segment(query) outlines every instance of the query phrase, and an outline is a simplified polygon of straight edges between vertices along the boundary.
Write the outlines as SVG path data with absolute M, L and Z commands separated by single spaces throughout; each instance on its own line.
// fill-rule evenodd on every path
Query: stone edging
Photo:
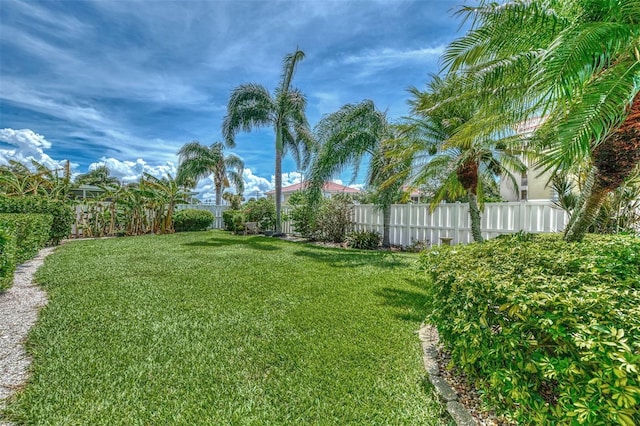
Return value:
M 423 325 L 418 333 L 421 343 L 423 351 L 423 362 L 426 371 L 438 397 L 446 403 L 446 409 L 458 426 L 475 426 L 478 424 L 467 408 L 458 401 L 458 396 L 456 392 L 441 376 L 437 361 L 438 347 L 439 340 L 437 331 L 432 325 Z

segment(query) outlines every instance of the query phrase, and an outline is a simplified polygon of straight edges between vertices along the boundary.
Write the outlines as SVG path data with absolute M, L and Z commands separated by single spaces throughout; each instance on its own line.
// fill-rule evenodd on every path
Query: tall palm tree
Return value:
M 279 86 L 272 95 L 264 86 L 254 83 L 243 84 L 233 90 L 228 103 L 227 114 L 224 119 L 222 129 L 226 144 L 230 147 L 235 146 L 235 136 L 240 130 L 250 131 L 257 127 L 273 126 L 275 134 L 275 185 L 276 207 L 276 234 L 281 234 L 282 159 L 288 150 L 297 153 L 297 158 L 303 162 L 313 150 L 314 142 L 305 114 L 306 102 L 305 96 L 297 89 L 290 87 L 297 63 L 304 58 L 304 52 L 297 50 L 293 54 L 285 55 L 282 78 Z
M 220 205 L 223 189 L 233 185 L 237 193 L 242 194 L 244 187 L 242 176 L 244 168 L 244 163 L 241 158 L 233 154 L 224 155 L 224 145 L 220 142 L 216 142 L 208 147 L 201 145 L 197 140 L 182 146 L 178 153 L 180 161 L 177 174 L 177 179 L 178 183 L 183 185 L 192 179 L 197 181 L 208 176 L 212 177 L 214 182 L 216 198 L 216 205 Z
M 317 153 L 312 160 L 311 169 L 311 185 L 319 189 L 328 179 L 348 167 L 353 167 L 355 180 L 364 158 L 370 159 L 367 177 L 367 185 L 377 189 L 375 197 L 376 204 L 383 209 L 383 246 L 390 247 L 389 231 L 391 204 L 399 200 L 401 183 L 397 182 L 392 185 L 382 186 L 395 172 L 393 165 L 397 161 L 386 154 L 391 145 L 387 142 L 392 138 L 392 132 L 385 113 L 378 111 L 371 100 L 365 100 L 357 104 L 347 104 L 337 111 L 322 118 L 316 127 L 315 132 L 319 144 Z
M 536 133 L 546 157 L 541 166 L 550 169 L 561 170 L 576 162 L 587 162 L 591 169 L 579 203 L 565 231 L 565 241 L 578 241 L 582 239 L 608 194 L 622 184 L 632 173 L 640 159 L 640 9 L 638 1 L 620 0 L 529 0 L 498 4 L 483 0 L 478 7 L 463 7 L 459 12 L 472 20 L 471 31 L 450 45 L 445 55 L 445 63 L 451 72 L 465 72 L 481 87 L 492 95 L 486 103 L 496 109 L 511 110 L 515 119 L 525 120 L 533 114 L 545 116 L 545 122 Z M 513 109 L 514 103 L 524 108 Z
M 421 185 L 435 181 L 440 183 L 431 202 L 432 211 L 444 198 L 454 199 L 465 195 L 468 200 L 471 223 L 471 231 L 474 241 L 482 243 L 481 224 L 481 211 L 483 204 L 485 186 L 499 177 L 506 179 L 517 189 L 517 183 L 511 171 L 523 171 L 527 169 L 518 156 L 518 152 L 509 148 L 513 142 L 518 140 L 515 135 L 510 138 L 484 134 L 464 134 L 464 126 L 476 118 L 480 111 L 473 97 L 465 92 L 464 81 L 453 76 L 446 79 L 433 76 L 426 91 L 421 91 L 415 88 L 409 89 L 413 96 L 411 102 L 413 119 L 403 125 L 404 137 L 398 138 L 393 156 L 406 159 L 409 166 L 394 179 L 406 180 L 410 189 L 417 188 Z

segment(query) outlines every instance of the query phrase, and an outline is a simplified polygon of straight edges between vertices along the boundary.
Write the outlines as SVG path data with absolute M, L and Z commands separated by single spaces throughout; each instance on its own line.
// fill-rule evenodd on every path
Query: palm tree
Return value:
M 208 147 L 201 145 L 197 140 L 182 146 L 178 153 L 180 161 L 177 174 L 177 180 L 179 184 L 183 185 L 193 180 L 197 181 L 210 175 L 213 179 L 215 188 L 216 200 L 216 205 L 220 205 L 223 189 L 233 185 L 237 193 L 242 194 L 244 187 L 242 175 L 244 168 L 244 161 L 234 154 L 224 155 L 224 145 L 220 142 L 216 142 Z
M 257 127 L 273 126 L 275 134 L 275 185 L 276 207 L 276 234 L 281 234 L 282 159 L 288 150 L 293 152 L 301 163 L 305 163 L 308 156 L 313 150 L 314 143 L 305 114 L 306 102 L 305 96 L 297 89 L 290 87 L 297 63 L 304 58 L 304 52 L 297 50 L 293 54 L 285 55 L 282 78 L 279 86 L 272 96 L 264 86 L 254 83 L 243 84 L 233 90 L 228 103 L 227 114 L 224 119 L 222 129 L 226 144 L 230 147 L 235 146 L 235 136 L 240 130 L 250 131 Z
M 464 81 L 453 76 L 446 79 L 433 76 L 428 85 L 428 90 L 423 92 L 415 88 L 409 89 L 413 96 L 411 100 L 413 119 L 403 125 L 403 137 L 397 139 L 396 147 L 392 154 L 399 158 L 404 158 L 409 166 L 393 179 L 406 181 L 410 190 L 434 181 L 439 183 L 431 202 L 431 211 L 444 199 L 453 199 L 464 196 L 468 199 L 471 224 L 471 231 L 474 241 L 482 243 L 481 224 L 481 213 L 484 197 L 484 188 L 499 177 L 506 179 L 517 189 L 517 183 L 511 171 L 524 171 L 526 167 L 519 158 L 516 151 L 509 149 L 512 142 L 518 140 L 516 136 L 510 138 L 484 134 L 464 134 L 465 125 L 475 119 L 480 112 L 474 100 L 464 88 Z
M 383 247 L 390 247 L 389 231 L 391 204 L 399 200 L 400 182 L 382 188 L 382 184 L 391 178 L 396 170 L 391 166 L 398 163 L 388 155 L 389 141 L 392 137 L 392 132 L 385 113 L 378 111 L 372 101 L 366 99 L 358 104 L 347 104 L 337 111 L 322 118 L 316 127 L 315 132 L 319 145 L 317 154 L 314 156 L 311 167 L 311 187 L 319 188 L 329 179 L 347 167 L 353 167 L 355 180 L 361 164 L 366 157 L 370 160 L 367 176 L 367 183 L 371 188 L 376 188 L 375 201 L 383 210 Z
M 451 72 L 463 72 L 472 77 L 476 84 L 487 92 L 492 92 L 491 100 L 484 102 L 494 108 L 512 112 L 514 119 L 525 120 L 533 114 L 545 117 L 545 123 L 537 130 L 537 137 L 547 158 L 540 164 L 547 169 L 561 170 L 575 163 L 583 162 L 590 165 L 590 173 L 578 204 L 565 231 L 565 241 L 578 241 L 582 239 L 608 194 L 622 184 L 629 177 L 640 160 L 640 9 L 637 1 L 619 0 L 531 0 L 499 4 L 482 1 L 478 7 L 464 7 L 459 12 L 472 20 L 472 29 L 468 34 L 451 44 L 445 55 L 445 63 Z

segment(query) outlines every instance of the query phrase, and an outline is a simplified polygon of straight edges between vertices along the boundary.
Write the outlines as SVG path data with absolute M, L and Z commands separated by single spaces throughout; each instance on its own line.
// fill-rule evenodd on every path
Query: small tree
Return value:
M 304 237 L 307 238 L 313 238 L 316 229 L 315 218 L 315 212 L 314 203 L 311 202 L 308 191 L 295 191 L 289 198 L 288 202 L 292 209 L 290 211 L 288 215 L 293 225 L 293 229 Z
M 315 219 L 316 232 L 319 240 L 337 243 L 343 243 L 347 234 L 351 229 L 353 225 L 353 200 L 348 194 L 334 194 L 331 198 L 323 199 Z
M 261 230 L 265 231 L 269 230 L 270 231 L 274 229 L 276 216 L 274 199 L 269 198 L 264 198 L 257 200 L 253 199 L 249 201 L 244 205 L 243 210 L 244 215 L 247 222 L 257 222 Z

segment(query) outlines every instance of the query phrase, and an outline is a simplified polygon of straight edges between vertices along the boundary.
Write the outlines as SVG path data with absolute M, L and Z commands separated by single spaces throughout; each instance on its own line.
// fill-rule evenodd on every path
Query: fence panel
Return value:
M 417 242 L 433 245 L 441 244 L 444 239 L 450 239 L 452 244 L 464 244 L 472 242 L 468 203 L 441 203 L 430 213 L 428 204 L 404 204 L 391 206 L 390 241 L 392 245 L 405 247 Z M 561 232 L 569 220 L 566 212 L 556 207 L 551 201 L 547 202 L 525 202 L 487 203 L 482 214 L 481 228 L 483 237 L 489 239 L 502 234 L 514 233 L 520 231 L 538 233 Z M 383 234 L 383 211 L 373 205 L 353 205 L 354 230 L 374 231 Z M 180 205 L 179 209 L 189 208 L 207 210 L 213 213 L 215 219 L 210 229 L 224 229 L 223 213 L 230 206 L 197 205 Z M 76 206 L 76 222 L 71 233 L 81 237 L 81 226 L 84 210 L 83 206 Z M 282 221 L 282 231 L 287 234 L 296 234 L 290 221 Z M 284 216 L 290 213 L 291 207 L 286 205 L 281 208 Z
M 451 239 L 451 244 L 464 244 L 473 242 L 468 203 L 441 203 L 431 213 L 427 204 L 413 204 L 395 205 L 391 206 L 390 239 L 392 245 L 405 246 L 418 242 L 434 245 L 442 243 L 442 239 Z M 550 202 L 529 202 L 487 203 L 483 212 L 481 226 L 483 237 L 489 239 L 499 235 L 522 231 L 535 233 L 562 231 L 568 220 L 567 213 L 556 207 Z M 381 210 L 372 205 L 354 205 L 354 229 L 374 231 L 383 234 L 383 216 Z

